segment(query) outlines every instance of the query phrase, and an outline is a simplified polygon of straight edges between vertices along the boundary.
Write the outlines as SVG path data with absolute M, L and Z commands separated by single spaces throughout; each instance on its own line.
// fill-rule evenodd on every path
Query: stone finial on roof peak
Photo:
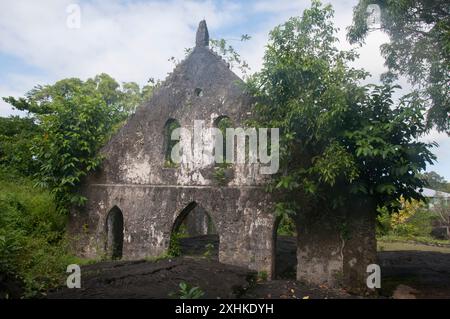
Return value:
M 201 20 L 203 21 L 200 21 L 199 26 L 197 30 L 196 39 L 196 45 L 197 47 L 201 46 L 205 47 L 209 46 L 209 35 L 207 26 L 205 20 Z

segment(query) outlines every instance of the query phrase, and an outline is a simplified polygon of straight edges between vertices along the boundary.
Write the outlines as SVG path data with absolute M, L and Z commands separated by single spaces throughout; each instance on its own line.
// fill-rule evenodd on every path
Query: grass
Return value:
M 380 236 L 378 237 L 378 241 L 389 242 L 404 242 L 422 244 L 428 245 L 445 246 L 450 246 L 450 240 L 440 240 L 433 238 L 429 236 L 404 236 L 390 235 L 386 235 L 384 236 Z
M 173 258 L 168 252 L 165 252 L 157 256 L 148 256 L 144 258 L 145 261 L 152 262 L 156 262 L 162 260 Z
M 377 247 L 378 251 L 400 251 L 404 250 L 411 251 L 426 251 L 446 253 L 450 253 L 450 240 L 438 240 L 428 236 L 408 236 L 388 235 L 378 237 L 377 242 Z
M 0 273 L 5 273 L 18 279 L 24 284 L 24 297 L 31 297 L 38 296 L 49 289 L 64 283 L 67 276 L 66 269 L 68 264 L 82 264 L 86 262 L 69 254 L 68 243 L 65 237 L 65 226 L 67 217 L 58 213 L 52 195 L 44 189 L 35 188 L 31 180 L 0 168 Z
M 426 251 L 446 253 L 450 253 L 450 247 L 443 247 L 427 245 L 417 243 L 395 242 L 390 242 L 378 241 L 377 247 L 378 251 Z

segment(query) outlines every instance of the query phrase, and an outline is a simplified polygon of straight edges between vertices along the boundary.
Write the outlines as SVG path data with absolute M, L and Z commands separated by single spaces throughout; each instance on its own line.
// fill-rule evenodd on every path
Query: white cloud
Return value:
M 137 81 L 142 83 L 149 77 L 163 78 L 172 66 L 166 60 L 172 56 L 181 58 L 185 48 L 193 46 L 195 34 L 194 30 L 200 20 L 206 17 L 212 30 L 231 22 L 239 16 L 239 6 L 229 5 L 218 9 L 212 1 L 131 2 L 127 3 L 115 1 L 110 2 L 95 0 L 81 4 L 81 29 L 71 29 L 66 26 L 67 13 L 66 8 L 70 1 L 19 1 L 0 4 L 0 51 L 15 55 L 33 66 L 43 69 L 51 79 L 72 76 L 85 78 L 104 71 L 123 81 Z
M 259 1 L 253 4 L 252 9 L 256 12 L 268 13 L 275 14 L 277 13 L 284 14 L 287 12 L 297 12 L 310 4 L 306 1 L 299 1 L 285 0 L 273 1 L 267 0 L 265 1 Z
M 440 133 L 433 129 L 429 134 L 421 139 L 421 141 L 428 143 L 436 142 L 438 145 L 438 147 L 432 149 L 433 153 L 435 154 L 437 158 L 436 163 L 428 168 L 428 171 L 434 170 L 445 177 L 450 183 L 450 137 L 445 133 Z
M 3 101 L 2 97 L 7 97 L 11 96 L 16 97 L 20 97 L 37 85 L 44 85 L 48 83 L 47 79 L 44 77 L 22 74 L 14 73 L 8 75 L 8 81 L 4 84 L 0 84 L 0 116 L 17 115 L 24 115 L 27 113 L 25 112 L 14 109 L 11 105 Z
M 304 8 L 309 6 L 309 1 L 290 0 L 245 2 L 227 1 L 216 2 L 211 0 L 199 1 L 192 0 L 150 1 L 119 1 L 93 0 L 80 3 L 81 9 L 81 29 L 69 29 L 66 24 L 67 15 L 66 8 L 73 0 L 25 0 L 21 1 L 0 1 L 0 52 L 22 59 L 25 63 L 38 70 L 43 70 L 40 74 L 31 73 L 5 72 L 0 73 L 0 96 L 21 96 L 35 85 L 50 83 L 65 77 L 76 77 L 87 78 L 102 72 L 106 72 L 121 81 L 135 81 L 143 85 L 150 76 L 162 80 L 174 66 L 167 60 L 172 56 L 181 60 L 184 56 L 184 49 L 194 45 L 195 30 L 200 20 L 206 18 L 212 38 L 223 29 L 233 29 L 234 24 L 241 24 L 245 28 L 245 20 L 250 16 L 263 15 L 265 20 L 256 21 L 258 26 L 255 31 L 249 32 L 252 37 L 250 41 L 237 45 L 237 48 L 249 63 L 253 72 L 260 69 L 269 31 L 292 16 L 300 15 Z M 361 58 L 353 64 L 371 72 L 372 76 L 368 81 L 376 82 L 385 70 L 384 61 L 379 52 L 379 46 L 388 41 L 387 36 L 379 31 L 369 35 L 364 46 L 358 49 Z M 335 10 L 335 22 L 340 31 L 338 35 L 341 48 L 346 49 L 350 47 L 345 38 L 345 28 L 351 24 L 352 9 L 358 0 L 340 0 L 331 2 Z M 436 168 L 450 179 L 450 171 L 448 163 L 450 144 L 450 137 L 433 134 L 442 146 L 436 150 L 440 162 Z M 4 102 L 0 100 L 0 117 L 14 112 Z M 402 79 L 404 90 L 410 86 Z M 247 22 L 249 28 L 254 26 Z
M 0 99 L 0 117 L 6 117 L 12 115 L 25 115 L 25 112 L 20 111 L 15 109 L 7 103 L 2 100 L 4 99 Z M 24 93 L 22 92 L 12 91 L 7 88 L 3 86 L 0 86 L 0 91 L 3 97 L 14 96 L 20 96 Z

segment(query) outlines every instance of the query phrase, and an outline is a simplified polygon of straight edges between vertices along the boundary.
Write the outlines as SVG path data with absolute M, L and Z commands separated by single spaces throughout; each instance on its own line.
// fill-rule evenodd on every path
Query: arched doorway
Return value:
M 108 257 L 112 259 L 121 259 L 122 257 L 123 246 L 124 230 L 124 226 L 123 215 L 120 209 L 115 205 L 109 212 L 107 216 L 106 223 L 106 236 L 107 234 L 106 243 L 106 252 Z
M 287 214 L 283 214 L 276 219 L 273 231 L 273 273 L 272 275 L 273 279 L 296 279 L 297 259 L 297 230 L 295 220 Z
M 174 256 L 185 255 L 200 255 L 212 258 L 218 258 L 219 242 L 219 237 L 213 220 L 208 212 L 202 207 L 195 202 L 191 202 L 180 212 L 174 223 L 172 228 L 169 249 L 169 254 Z

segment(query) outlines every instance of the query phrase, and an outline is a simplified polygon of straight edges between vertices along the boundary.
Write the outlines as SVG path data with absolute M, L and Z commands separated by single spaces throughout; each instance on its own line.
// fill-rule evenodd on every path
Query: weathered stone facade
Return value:
M 206 22 L 202 21 L 197 32 L 196 46 L 186 59 L 180 63 L 155 92 L 150 101 L 139 108 L 126 124 L 102 150 L 105 159 L 99 171 L 88 177 L 82 188 L 82 193 L 89 199 L 83 210 L 71 212 L 68 232 L 73 236 L 75 249 L 81 256 L 94 257 L 107 253 L 111 255 L 111 242 L 115 235 L 124 238 L 120 253 L 124 259 L 134 259 L 161 255 L 168 250 L 172 231 L 192 209 L 205 210 L 211 218 L 220 239 L 219 250 L 219 261 L 224 263 L 242 266 L 272 274 L 274 267 L 274 240 L 276 236 L 273 200 L 264 188 L 265 175 L 259 174 L 259 164 L 233 164 L 229 171 L 226 185 L 219 183 L 214 176 L 214 164 L 184 165 L 169 167 L 165 164 L 167 141 L 165 135 L 165 124 L 172 119 L 178 121 L 182 127 L 192 128 L 195 120 L 204 120 L 207 127 L 213 127 L 220 117 L 227 116 L 236 127 L 242 127 L 245 120 L 251 117 L 251 99 L 240 86 L 242 82 L 229 68 L 226 62 L 208 48 L 209 38 Z M 345 255 L 350 246 L 343 247 L 339 231 L 334 222 L 329 220 L 318 220 L 317 214 L 299 219 L 298 271 L 297 278 L 308 282 L 336 284 L 338 275 L 348 268 L 361 267 L 367 260 L 361 241 L 355 242 L 355 258 L 347 262 Z M 111 212 L 122 212 L 122 221 L 110 221 Z M 115 225 L 124 225 L 120 230 L 114 230 Z

